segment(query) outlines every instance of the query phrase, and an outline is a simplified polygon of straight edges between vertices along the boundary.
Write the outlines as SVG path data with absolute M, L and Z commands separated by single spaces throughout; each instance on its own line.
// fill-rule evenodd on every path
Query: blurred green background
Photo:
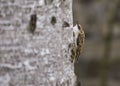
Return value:
M 81 24 L 85 31 L 86 35 L 85 44 L 83 52 L 79 60 L 79 64 L 76 65 L 75 70 L 79 71 L 78 72 L 78 76 L 80 77 L 82 86 L 120 86 L 120 0 L 73 0 L 73 22 L 75 25 L 78 21 Z

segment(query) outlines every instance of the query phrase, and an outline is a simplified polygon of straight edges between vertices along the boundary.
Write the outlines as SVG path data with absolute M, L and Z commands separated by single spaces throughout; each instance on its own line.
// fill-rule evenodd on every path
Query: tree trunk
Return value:
M 72 35 L 72 0 L 0 0 L 0 53 L 0 86 L 73 86 L 75 78 L 74 77 L 74 73 L 73 64 L 71 64 L 69 55 L 68 50 L 68 46 L 71 41 Z

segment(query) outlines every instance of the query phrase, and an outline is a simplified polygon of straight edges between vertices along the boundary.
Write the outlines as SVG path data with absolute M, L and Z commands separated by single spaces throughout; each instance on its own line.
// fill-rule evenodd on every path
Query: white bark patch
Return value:
M 42 57 L 43 56 L 47 54 L 51 54 L 50 53 L 49 49 L 42 49 L 40 53 Z

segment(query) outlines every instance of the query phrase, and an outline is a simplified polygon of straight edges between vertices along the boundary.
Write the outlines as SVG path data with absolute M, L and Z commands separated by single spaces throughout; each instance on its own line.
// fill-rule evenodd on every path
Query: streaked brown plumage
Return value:
M 85 35 L 84 31 L 81 26 L 82 25 L 78 24 L 74 27 L 76 28 L 73 28 L 73 38 L 74 44 L 74 48 L 73 49 L 75 50 L 73 50 L 75 54 L 73 57 L 73 61 L 76 62 L 79 60 L 79 57 L 82 51 L 84 45 Z

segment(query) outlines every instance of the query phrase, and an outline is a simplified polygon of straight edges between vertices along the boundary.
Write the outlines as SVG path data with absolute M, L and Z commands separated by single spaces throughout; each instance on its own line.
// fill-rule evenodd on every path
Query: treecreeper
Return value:
M 81 54 L 83 50 L 85 38 L 85 34 L 83 29 L 81 25 L 80 24 L 76 24 L 72 29 L 73 29 L 73 36 L 72 43 L 69 44 L 70 58 L 71 56 L 70 60 L 71 58 L 71 61 L 74 65 L 74 73 L 76 77 L 76 81 L 74 86 L 81 86 L 81 83 L 79 74 L 78 67 L 77 67 L 79 64 L 79 59 Z
M 75 63 L 79 61 L 79 59 L 80 55 L 83 50 L 84 43 L 85 39 L 85 34 L 83 29 L 81 25 L 80 24 L 76 24 L 73 28 L 73 43 L 70 44 L 69 47 L 71 55 L 71 62 Z

